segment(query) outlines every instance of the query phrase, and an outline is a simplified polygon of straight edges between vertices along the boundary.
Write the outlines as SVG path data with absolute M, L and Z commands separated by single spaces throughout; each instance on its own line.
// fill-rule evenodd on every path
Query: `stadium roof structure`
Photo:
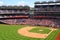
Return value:
M 5 10 L 3 9 L 11 10 L 9 9 L 13 10 L 17 9 L 15 10 L 20 9 L 18 10 L 23 9 L 30 9 L 30 7 L 28 6 L 0 6 L 0 10 Z
M 51 1 L 47 2 L 45 1 L 41 2 L 37 1 L 36 3 L 35 1 L 35 5 L 60 5 L 60 1 L 55 1 L 57 2 Z

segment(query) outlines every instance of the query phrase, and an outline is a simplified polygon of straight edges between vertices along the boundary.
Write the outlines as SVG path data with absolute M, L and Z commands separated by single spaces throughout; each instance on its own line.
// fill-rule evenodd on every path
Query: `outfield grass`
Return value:
M 0 24 L 0 40 L 55 40 L 55 39 L 57 35 L 60 32 L 60 30 L 53 31 L 46 39 L 40 39 L 40 38 L 29 38 L 29 37 L 26 37 L 19 34 L 19 35 L 17 31 L 18 31 L 18 29 L 23 28 L 23 27 L 26 27 L 27 25 L 3 25 L 3 24 Z M 49 32 L 50 30 L 44 33 L 46 33 Z M 42 27 L 43 29 L 46 30 L 46 29 L 44 29 L 44 27 Z M 35 32 L 36 32 L 36 29 L 35 29 Z M 38 32 L 40 32 L 37 30 Z M 38 28 L 39 29 L 39 28 Z M 34 29 L 33 30 L 34 30 Z M 42 29 L 41 30 L 42 30 Z M 48 30 L 48 29 L 47 29 Z M 43 33 L 43 32 L 42 33 Z

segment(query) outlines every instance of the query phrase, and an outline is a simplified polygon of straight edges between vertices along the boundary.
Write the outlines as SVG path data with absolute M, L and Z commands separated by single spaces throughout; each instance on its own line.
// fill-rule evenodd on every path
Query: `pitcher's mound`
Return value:
M 38 31 L 42 31 L 44 30 L 40 30 Z

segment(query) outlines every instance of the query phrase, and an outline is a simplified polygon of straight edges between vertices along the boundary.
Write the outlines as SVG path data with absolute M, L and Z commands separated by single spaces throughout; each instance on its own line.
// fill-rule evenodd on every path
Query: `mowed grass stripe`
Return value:
M 56 30 L 52 32 L 45 40 L 55 40 L 57 33 L 58 35 L 59 30 Z
M 49 35 L 46 39 L 42 39 L 42 38 L 30 38 L 30 37 L 27 37 L 19 34 L 19 35 L 17 31 L 18 31 L 18 29 L 23 28 L 23 27 L 26 27 L 27 25 L 3 25 L 4 24 L 0 25 L 0 40 L 49 40 L 49 38 L 51 38 L 50 40 L 53 38 L 53 40 L 55 40 L 55 37 L 52 37 L 52 36 L 54 32 L 51 33 L 52 35 L 51 36 Z M 57 30 L 57 31 L 54 31 L 57 32 L 57 33 L 55 33 L 56 35 L 53 36 L 56 36 L 59 31 Z M 43 28 L 45 28 L 44 26 Z M 42 28 L 42 27 L 41 27 Z M 49 37 L 49 38 L 48 37 Z M 51 37 L 52 37 L 52 38 Z
M 55 31 L 54 33 L 49 40 L 54 40 L 54 38 L 57 32 Z
M 13 29 L 13 27 L 10 27 L 8 26 L 8 27 L 3 29 L 3 27 L 1 27 L 2 29 L 1 29 L 1 32 L 3 36 L 2 37 L 5 38 L 4 40 L 7 40 L 6 35 L 7 37 L 11 37 L 10 39 L 16 39 L 12 37 L 14 36 L 15 33 L 14 34 L 12 34 L 14 32 L 14 29 L 16 30 L 16 33 L 17 33 L 17 31 L 16 28 L 14 27 L 14 29 Z M 12 31 L 11 33 L 10 31 Z M 6 32 L 7 34 L 5 34 Z M 8 39 L 9 39 L 9 38 Z

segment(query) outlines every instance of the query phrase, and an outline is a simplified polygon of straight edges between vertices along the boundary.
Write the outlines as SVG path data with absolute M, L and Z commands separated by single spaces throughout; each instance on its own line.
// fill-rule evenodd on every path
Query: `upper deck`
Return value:
M 0 14 L 28 14 L 30 10 L 30 7 L 28 6 L 0 6 Z
M 60 2 L 56 2 L 50 1 L 52 2 L 36 2 L 33 4 L 38 5 L 44 5 L 42 6 L 47 5 L 60 5 Z

